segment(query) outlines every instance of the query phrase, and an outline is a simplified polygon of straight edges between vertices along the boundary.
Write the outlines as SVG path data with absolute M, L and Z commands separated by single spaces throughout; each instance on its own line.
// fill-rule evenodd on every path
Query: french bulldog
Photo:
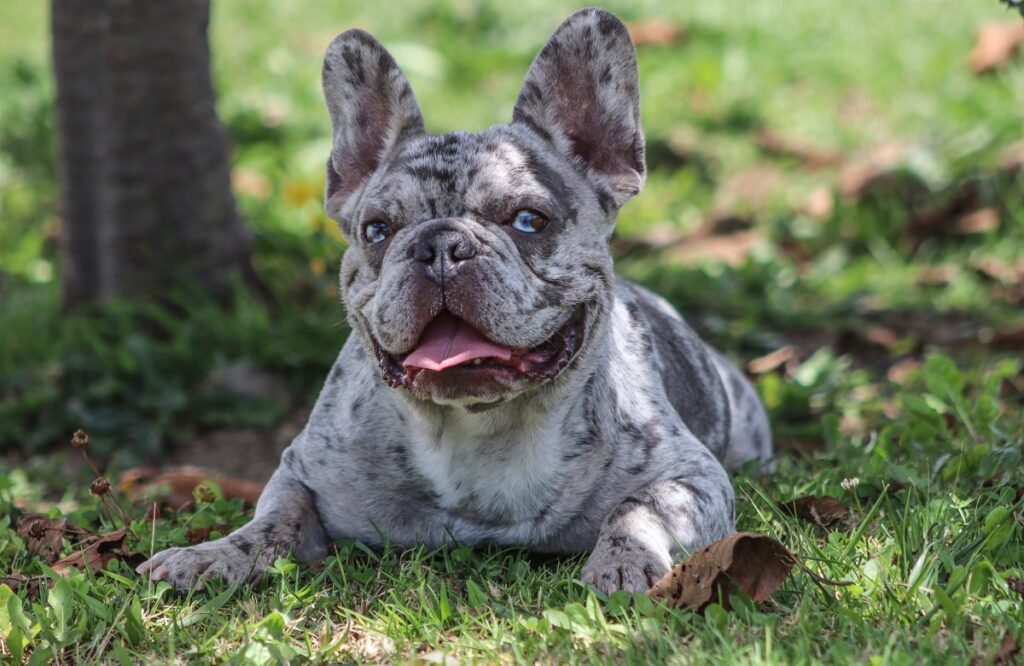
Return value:
M 551 553 L 590 552 L 581 579 L 601 591 L 645 591 L 669 570 L 675 553 L 699 548 L 734 531 L 734 492 L 727 472 L 751 460 L 768 465 L 773 449 L 764 407 L 743 375 L 700 339 L 665 300 L 614 275 L 609 243 L 619 209 L 645 184 L 645 144 L 639 121 L 637 56 L 625 25 L 608 11 L 585 8 L 564 21 L 536 57 L 515 104 L 511 122 L 476 133 L 429 134 L 409 83 L 390 54 L 371 35 L 359 30 L 344 31 L 327 49 L 321 78 L 334 133 L 327 169 L 325 207 L 349 244 L 339 270 L 341 291 L 352 333 L 331 370 L 304 430 L 285 451 L 248 524 L 221 540 L 160 552 L 137 570 L 183 590 L 209 577 L 254 581 L 276 558 L 292 553 L 301 561 L 323 557 L 334 539 L 353 538 L 372 546 L 504 543 Z

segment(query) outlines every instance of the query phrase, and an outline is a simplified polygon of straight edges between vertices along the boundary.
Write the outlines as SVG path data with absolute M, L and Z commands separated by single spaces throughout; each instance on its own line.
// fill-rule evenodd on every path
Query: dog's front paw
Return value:
M 582 581 L 607 594 L 620 590 L 636 593 L 646 592 L 670 570 L 671 562 L 668 553 L 660 554 L 627 537 L 613 537 L 600 540 L 583 568 L 581 575 Z
M 242 548 L 229 537 L 189 547 L 167 549 L 158 553 L 152 558 L 137 567 L 136 571 L 141 574 L 148 574 L 150 579 L 156 581 L 165 580 L 178 590 L 185 591 L 194 586 L 201 588 L 205 580 L 219 578 L 228 583 L 243 581 L 256 582 L 281 553 L 274 547 L 264 549 Z

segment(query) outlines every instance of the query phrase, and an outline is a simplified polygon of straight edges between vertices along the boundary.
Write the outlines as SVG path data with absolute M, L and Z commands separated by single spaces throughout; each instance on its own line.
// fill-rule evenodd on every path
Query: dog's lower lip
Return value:
M 383 378 L 393 388 L 410 387 L 417 377 L 424 373 L 428 376 L 447 377 L 454 378 L 488 374 L 513 375 L 530 380 L 545 380 L 554 378 L 574 359 L 583 335 L 584 312 L 582 306 L 568 322 L 546 341 L 530 349 L 516 351 L 510 359 L 480 358 L 440 371 L 404 367 L 402 361 L 405 355 L 396 355 L 387 351 L 373 338 L 374 347 Z

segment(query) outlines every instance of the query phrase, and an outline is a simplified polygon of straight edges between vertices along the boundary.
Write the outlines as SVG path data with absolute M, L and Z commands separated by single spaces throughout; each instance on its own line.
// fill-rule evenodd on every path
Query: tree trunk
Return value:
M 232 276 L 247 273 L 251 237 L 239 217 L 231 190 L 226 134 L 216 114 L 207 38 L 209 0 L 52 0 L 53 59 L 56 77 L 56 118 L 61 207 L 62 284 L 65 304 L 70 306 L 122 296 L 161 299 L 177 287 L 195 285 L 221 298 L 228 292 Z

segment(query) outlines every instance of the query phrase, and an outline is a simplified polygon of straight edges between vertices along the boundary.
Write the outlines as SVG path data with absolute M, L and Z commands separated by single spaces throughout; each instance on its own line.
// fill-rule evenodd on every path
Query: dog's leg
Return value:
M 299 560 L 308 561 L 325 556 L 330 542 L 322 525 L 311 493 L 306 487 L 286 474 L 287 465 L 282 465 L 271 478 L 258 502 L 254 519 L 248 524 L 224 538 L 190 547 L 165 549 L 137 568 L 138 573 L 147 574 L 154 580 L 166 580 L 179 590 L 185 590 L 203 579 L 220 578 L 230 583 L 238 581 L 256 581 L 275 560 L 292 552 Z
M 604 520 L 596 545 L 582 572 L 582 580 L 607 594 L 620 589 L 634 592 L 644 592 L 670 570 L 674 553 L 681 549 L 687 552 L 692 552 L 734 531 L 734 491 L 724 470 L 709 452 L 700 462 L 671 477 L 658 480 L 623 500 Z

